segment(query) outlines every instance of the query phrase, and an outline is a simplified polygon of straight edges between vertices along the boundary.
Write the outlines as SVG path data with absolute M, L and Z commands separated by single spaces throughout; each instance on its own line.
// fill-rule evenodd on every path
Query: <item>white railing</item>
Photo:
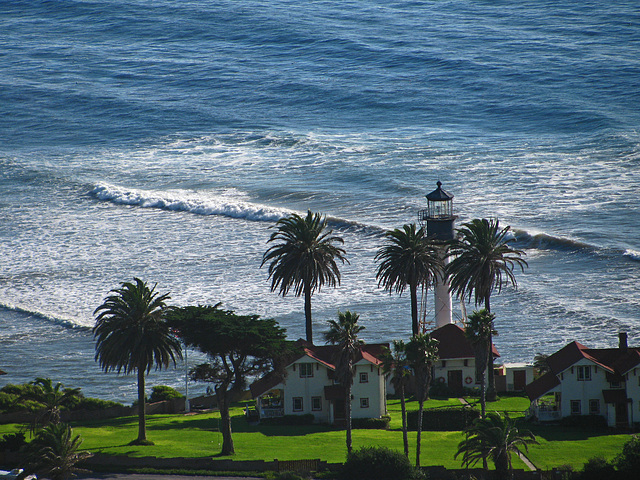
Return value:
M 280 417 L 284 416 L 284 408 L 280 407 L 281 408 L 264 408 L 260 410 L 260 417 L 263 418 L 273 418 Z

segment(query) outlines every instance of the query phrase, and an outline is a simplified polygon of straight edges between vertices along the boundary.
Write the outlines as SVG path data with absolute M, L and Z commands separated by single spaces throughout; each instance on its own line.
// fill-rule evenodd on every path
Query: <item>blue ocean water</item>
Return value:
M 529 268 L 518 276 L 518 289 L 507 288 L 492 298 L 498 329 L 497 345 L 505 361 L 529 361 L 536 352 L 550 353 L 574 338 L 590 346 L 615 345 L 618 331 L 628 330 L 631 343 L 640 344 L 640 106 L 640 12 L 636 2 L 504 1 L 206 1 L 4 1 L 0 7 L 0 367 L 9 373 L 1 381 L 17 383 L 45 375 L 93 395 L 129 402 L 135 397 L 135 378 L 101 373 L 93 359 L 92 314 L 111 288 L 136 276 L 156 284 L 179 305 L 222 302 L 226 308 L 276 318 L 294 339 L 304 335 L 302 299 L 271 294 L 265 269 L 259 268 L 272 224 L 284 215 L 309 209 L 325 213 L 344 240 L 349 259 L 339 289 L 324 289 L 313 297 L 316 333 L 341 309 L 360 313 L 367 342 L 407 337 L 410 332 L 408 296 L 390 295 L 377 287 L 374 258 L 384 230 L 414 221 L 438 179 L 454 196 L 459 223 L 478 217 L 496 217 L 514 229 L 518 246 L 526 251 Z M 183 385 L 180 369 L 152 375 L 149 384 Z

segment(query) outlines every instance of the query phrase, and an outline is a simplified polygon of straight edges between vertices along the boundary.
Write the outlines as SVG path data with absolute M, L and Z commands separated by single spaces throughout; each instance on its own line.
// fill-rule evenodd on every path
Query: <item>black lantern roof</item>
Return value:
M 436 190 L 426 195 L 427 200 L 435 202 L 444 201 L 451 201 L 455 196 L 441 188 L 442 184 L 440 181 L 438 181 Z

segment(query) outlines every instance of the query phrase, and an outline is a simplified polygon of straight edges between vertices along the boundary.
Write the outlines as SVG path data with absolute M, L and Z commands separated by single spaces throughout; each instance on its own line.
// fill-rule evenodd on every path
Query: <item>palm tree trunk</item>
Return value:
M 304 287 L 304 304 L 305 318 L 306 340 L 311 344 L 313 344 L 312 325 L 311 299 L 311 286 L 309 282 L 305 282 Z
M 423 406 L 424 402 L 419 400 L 419 409 L 418 418 L 417 435 L 416 458 L 416 468 L 420 468 L 421 441 L 422 424 L 423 418 Z
M 138 437 L 137 442 L 142 443 L 146 442 L 146 413 L 145 390 L 145 368 L 142 366 L 138 366 L 137 372 L 138 378 L 138 407 L 139 429 Z
M 402 424 L 403 436 L 404 452 L 406 456 L 408 459 L 409 455 L 408 434 L 406 409 L 405 392 L 404 385 L 401 385 L 400 389 L 401 399 Z
M 345 398 L 346 420 L 346 438 L 347 454 L 350 455 L 352 451 L 352 422 L 351 415 L 352 417 L 351 398 L 351 388 L 350 384 L 347 388 L 347 393 Z
M 219 406 L 221 421 L 221 430 L 223 442 L 222 444 L 221 455 L 231 455 L 235 453 L 234 445 L 232 436 L 232 432 L 229 408 L 229 402 L 228 385 L 223 383 L 222 385 L 216 387 L 216 396 Z
M 488 386 L 487 390 L 486 397 L 488 401 L 497 401 L 497 394 L 495 384 L 494 367 L 493 348 L 492 333 L 489 336 L 489 346 L 488 369 Z M 485 308 L 489 314 L 490 312 L 490 297 L 488 294 L 485 299 Z
M 483 371 L 483 373 L 481 379 L 481 399 L 480 397 L 481 405 L 481 418 L 485 418 L 486 414 L 486 368 L 484 373 Z
M 411 309 L 412 327 L 412 331 L 414 336 L 419 334 L 418 313 L 417 288 L 417 284 L 413 283 L 409 285 L 410 293 Z

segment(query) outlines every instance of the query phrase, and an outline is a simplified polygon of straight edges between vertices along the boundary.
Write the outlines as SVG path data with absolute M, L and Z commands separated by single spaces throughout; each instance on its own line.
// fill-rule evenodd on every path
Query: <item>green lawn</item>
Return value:
M 137 434 L 137 416 L 100 421 L 73 424 L 75 434 L 81 435 L 84 448 L 94 452 L 117 455 L 169 457 L 197 457 L 214 456 L 219 452 L 222 440 L 219 430 L 219 414 L 214 412 L 189 415 L 153 415 L 148 417 L 148 437 L 156 445 L 143 447 L 127 445 Z M 232 409 L 234 438 L 237 460 L 285 460 L 319 458 L 331 462 L 344 462 L 346 454 L 345 431 L 322 425 L 296 426 L 255 426 L 247 424 L 243 415 L 243 404 Z M 609 459 L 618 454 L 629 435 L 590 435 L 581 430 L 556 427 L 533 427 L 524 425 L 535 433 L 541 445 L 531 447 L 528 455 L 537 466 L 545 469 L 568 464 L 579 470 L 589 458 L 599 455 Z M 462 437 L 462 432 L 429 432 L 423 432 L 421 462 L 423 466 L 440 465 L 450 468 L 460 468 L 460 461 L 452 458 Z M 403 451 L 399 399 L 390 399 L 387 406 L 392 419 L 390 430 L 353 430 L 354 447 L 378 445 Z M 522 397 L 505 397 L 488 405 L 488 410 L 508 411 L 513 418 L 528 408 L 528 400 Z M 448 400 L 431 400 L 425 403 L 425 409 L 460 405 L 459 399 L 452 398 Z M 410 458 L 415 461 L 416 432 L 409 432 Z M 19 425 L 0 425 L 0 435 L 19 430 Z M 418 409 L 417 402 L 409 401 L 406 406 L 410 410 Z M 514 458 L 514 468 L 525 468 L 519 459 Z

